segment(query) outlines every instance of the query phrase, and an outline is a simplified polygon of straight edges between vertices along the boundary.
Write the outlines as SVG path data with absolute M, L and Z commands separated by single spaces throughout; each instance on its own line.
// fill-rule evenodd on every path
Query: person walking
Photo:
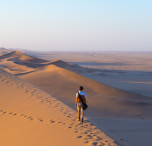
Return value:
M 76 102 L 75 106 L 77 109 L 78 113 L 78 117 L 79 121 L 81 120 L 81 122 L 83 122 L 84 116 L 84 112 L 81 100 L 82 99 L 84 103 L 85 102 L 86 104 L 86 94 L 83 90 L 83 86 L 79 86 L 79 91 L 80 92 L 76 93 Z M 81 115 L 81 119 L 80 119 L 80 115 Z M 81 99 L 80 98 L 81 95 Z

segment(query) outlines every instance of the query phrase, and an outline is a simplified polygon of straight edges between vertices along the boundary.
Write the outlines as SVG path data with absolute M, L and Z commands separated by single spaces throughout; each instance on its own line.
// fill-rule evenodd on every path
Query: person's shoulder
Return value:
M 83 94 L 85 97 L 86 99 L 86 93 L 84 91 Z
M 83 91 L 81 91 L 81 94 L 85 95 L 86 93 Z

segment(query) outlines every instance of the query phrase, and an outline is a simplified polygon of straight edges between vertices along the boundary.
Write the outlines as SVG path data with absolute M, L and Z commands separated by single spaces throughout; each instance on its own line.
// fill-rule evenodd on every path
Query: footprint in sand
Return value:
M 77 136 L 77 138 L 82 138 L 82 136 Z
M 95 142 L 91 143 L 91 146 L 97 146 L 98 144 L 98 142 Z
M 6 114 L 8 112 L 4 111 L 3 114 Z
M 84 134 L 88 134 L 90 132 L 88 131 L 84 131 Z
M 16 116 L 18 114 L 14 113 L 13 116 Z
M 64 115 L 67 115 L 68 112 L 64 112 Z
M 90 141 L 85 141 L 85 143 L 88 143 Z
M 43 122 L 43 119 L 39 118 L 38 120 L 41 122 Z
M 75 124 L 73 123 L 70 124 L 71 126 Z
M 29 120 L 33 120 L 33 118 L 32 117 L 28 117 Z
M 94 138 L 90 135 L 86 135 L 85 138 L 86 140 Z
M 76 121 L 76 119 L 71 119 L 71 121 Z
M 51 120 L 50 121 L 51 123 L 55 123 L 55 121 Z
M 97 136 L 96 135 L 96 140 L 99 140 L 97 141 L 102 140 L 103 140 L 101 137 Z
M 24 114 L 20 114 L 20 116 L 24 116 Z

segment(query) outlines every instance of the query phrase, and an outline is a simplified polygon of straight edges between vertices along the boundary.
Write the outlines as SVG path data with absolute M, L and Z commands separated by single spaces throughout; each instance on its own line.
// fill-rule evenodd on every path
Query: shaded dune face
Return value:
M 80 72 L 86 72 L 85 68 L 67 63 L 61 60 L 52 61 L 48 61 L 27 55 L 17 51 L 13 51 L 13 52 L 0 56 L 0 63 L 7 66 L 7 68 L 4 67 L 5 70 L 14 74 L 20 75 L 20 77 L 25 79 L 36 86 L 42 89 L 48 93 L 53 96 L 72 107 L 74 107 L 75 101 L 75 95 L 78 90 L 79 85 L 84 86 L 85 91 L 87 94 L 87 98 L 89 107 L 87 112 L 88 116 L 113 117 L 126 118 L 130 117 L 139 118 L 147 118 L 152 117 L 151 111 L 152 109 L 152 100 L 144 96 L 135 94 L 118 89 L 93 80 L 85 77 L 71 71 Z
M 41 59 L 31 56 L 24 54 L 18 51 L 15 51 L 8 53 L 0 56 L 0 64 L 3 69 L 11 73 L 19 75 L 17 74 L 24 74 L 29 72 L 30 71 L 28 70 L 33 71 L 33 69 L 37 69 L 43 67 L 45 68 L 46 67 L 49 65 L 53 64 L 57 66 L 69 69 L 72 69 L 74 65 L 70 64 L 60 60 L 52 61 L 46 61 L 48 60 Z M 22 71 L 19 69 L 22 68 Z
M 18 62 L 20 61 L 21 62 L 38 63 L 43 63 L 48 61 L 41 59 L 31 56 L 27 55 L 26 55 L 18 51 L 14 51 L 9 53 L 8 53 L 1 56 L 0 55 L 0 60 L 4 60 Z
M 83 85 L 87 94 L 87 98 L 89 107 L 88 112 L 88 116 L 94 116 L 115 117 L 122 117 L 120 118 L 131 117 L 139 118 L 148 117 L 146 118 L 151 117 L 152 104 L 152 100 L 146 97 L 139 95 L 123 91 L 109 86 L 104 84 L 99 83 L 95 81 L 62 68 L 58 67 L 54 65 L 50 65 L 46 67 L 35 72 L 26 75 L 20 76 L 23 78 L 27 80 L 33 84 L 44 90 L 53 96 L 72 107 L 74 107 L 75 99 L 75 93 L 79 91 L 78 90 L 79 85 Z
M 10 52 L 10 50 L 4 48 L 0 48 L 0 55 L 2 55 Z

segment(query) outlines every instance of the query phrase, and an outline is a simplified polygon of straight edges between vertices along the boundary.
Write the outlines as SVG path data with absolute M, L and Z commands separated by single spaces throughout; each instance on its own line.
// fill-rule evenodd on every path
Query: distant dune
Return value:
M 53 64 L 60 67 L 66 68 L 72 70 L 79 71 L 79 69 L 75 68 L 76 66 L 65 62 L 61 60 L 52 61 L 48 61 L 43 59 L 41 59 L 31 56 L 25 54 L 18 51 L 14 51 L 7 53 L 0 56 L 0 66 L 5 70 L 11 73 L 16 74 L 23 74 L 31 72 L 38 68 L 52 64 Z
M 0 47 L 0 55 L 1 55 L 11 52 L 10 50 L 3 47 Z
M 87 94 L 87 96 L 89 107 L 88 111 L 88 116 L 94 116 L 113 117 L 126 118 L 130 117 L 139 118 L 152 118 L 151 112 L 152 108 L 152 99 L 146 97 L 141 95 L 135 94 L 118 89 L 90 79 L 80 75 L 71 71 L 77 70 L 77 72 L 81 71 L 85 71 L 85 67 L 84 69 L 78 66 L 73 65 L 65 62 L 61 60 L 52 61 L 48 61 L 27 55 L 17 51 L 13 51 L 13 52 L 0 56 L 0 60 L 2 65 L 8 63 L 7 67 L 7 71 L 14 72 L 22 78 L 27 80 L 31 83 L 55 97 L 70 106 L 74 108 L 75 99 L 75 95 L 78 90 L 78 85 L 83 85 Z
M 1 56 L 0 55 L 0 60 L 3 61 L 11 61 L 17 64 L 25 65 L 30 67 L 34 67 L 35 64 L 36 68 L 39 63 L 40 63 L 40 64 L 48 62 L 45 60 L 41 59 L 27 55 L 24 54 L 18 51 L 14 51 L 9 53 L 8 53 Z
M 151 65 L 152 59 L 152 52 L 140 51 L 142 52 L 136 51 L 138 52 L 129 51 L 131 52 L 123 51 L 122 52 L 116 51 L 102 51 L 94 52 L 96 51 L 86 52 L 87 51 L 83 52 L 82 51 L 80 52 L 32 52 L 34 53 L 30 52 L 27 54 L 31 54 L 39 58 L 45 59 L 48 60 L 58 60 L 58 59 L 68 62 L 66 61 L 71 62 L 74 64 L 78 64 L 84 67 L 103 69 L 110 70 L 116 70 L 142 71 L 150 71 L 151 73 L 152 69 L 152 63 Z

